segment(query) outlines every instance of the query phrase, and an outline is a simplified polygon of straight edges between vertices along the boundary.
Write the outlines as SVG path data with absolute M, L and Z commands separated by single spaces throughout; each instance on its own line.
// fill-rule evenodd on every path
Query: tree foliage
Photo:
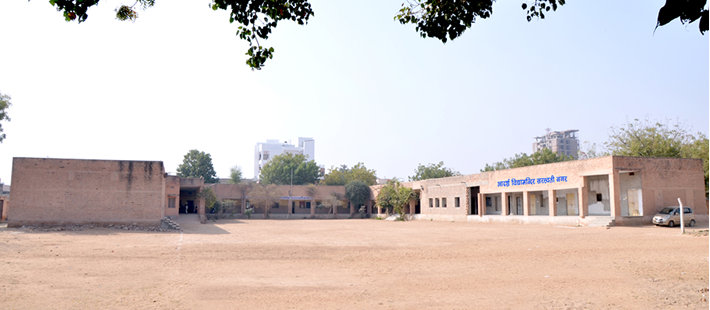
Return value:
M 191 150 L 184 156 L 183 163 L 178 166 L 177 171 L 178 176 L 185 178 L 197 178 L 202 177 L 205 183 L 216 183 L 217 181 L 216 173 L 213 167 L 211 155 L 194 149 Z
M 415 181 L 436 178 L 440 178 L 454 176 L 460 176 L 461 174 L 453 169 L 444 167 L 444 163 L 445 162 L 441 161 L 437 164 L 430 164 L 426 166 L 419 164 L 413 176 L 408 177 L 409 181 Z
M 277 186 L 272 184 L 265 185 L 255 184 L 248 195 L 250 201 L 254 206 L 259 207 L 263 207 L 264 213 L 265 218 L 268 218 L 269 212 L 272 206 L 280 201 L 282 195 Z
M 306 24 L 314 12 L 308 0 L 212 0 L 210 6 L 214 10 L 224 10 L 230 13 L 229 23 L 240 23 L 236 35 L 250 44 L 246 54 L 248 58 L 246 63 L 250 68 L 260 70 L 268 59 L 273 59 L 274 48 L 262 46 L 260 40 L 266 40 L 280 21 L 291 21 L 301 25 Z M 493 12 L 492 8 L 494 0 L 473 0 L 469 1 L 449 0 L 407 0 L 394 18 L 402 24 L 415 24 L 415 30 L 424 38 L 429 37 L 438 39 L 445 43 L 462 35 L 479 18 L 485 19 L 491 17 Z M 665 25 L 678 18 L 685 24 L 700 20 L 699 27 L 702 34 L 708 30 L 708 11 L 705 7 L 707 0 L 666 0 L 665 4 L 659 11 L 656 28 Z M 88 18 L 87 9 L 98 4 L 101 0 L 49 0 L 50 4 L 62 13 L 66 21 L 84 22 Z M 528 22 L 534 18 L 545 19 L 545 12 L 553 11 L 565 4 L 565 0 L 529 0 L 522 3 Z M 144 10 L 155 5 L 155 0 L 137 0 L 131 5 L 121 5 L 115 9 L 117 19 L 135 21 L 138 16 L 137 8 Z
M 10 121 L 10 119 L 7 113 L 7 111 L 12 104 L 11 103 L 11 97 L 8 95 L 0 93 L 0 122 L 5 121 Z M 7 136 L 3 133 L 3 129 L 1 123 L 0 126 L 0 144 L 6 137 Z
M 491 165 L 487 164 L 484 169 L 481 169 L 481 172 L 501 170 L 536 165 L 560 162 L 573 160 L 573 156 L 560 155 L 551 151 L 550 149 L 545 148 L 530 155 L 523 153 L 517 154 L 509 159 L 505 159 L 501 162 L 497 162 Z
M 293 172 L 293 185 L 299 185 L 315 183 L 319 173 L 319 168 L 314 161 L 308 161 L 304 155 L 298 154 L 285 153 L 280 155 L 275 156 L 263 166 L 260 173 L 262 184 L 266 184 L 287 185 L 291 184 L 291 178 Z
M 338 212 L 334 209 L 341 206 L 344 204 L 342 198 L 340 194 L 336 192 L 332 192 L 329 196 L 326 197 L 318 207 L 323 207 L 332 209 L 328 212 L 330 213 L 331 211 L 334 215 Z
M 322 184 L 327 185 L 345 185 L 350 182 L 358 180 L 363 182 L 369 186 L 376 184 L 376 171 L 374 170 L 367 169 L 363 163 L 360 162 L 351 168 L 349 168 L 345 165 L 341 165 L 340 167 L 336 168 L 332 166 L 324 177 Z
M 229 182 L 232 184 L 239 184 L 242 180 L 242 171 L 240 166 L 234 166 L 230 168 L 230 178 Z
M 621 126 L 615 126 L 610 129 L 609 139 L 604 144 L 611 154 L 621 156 L 656 157 L 691 158 L 703 158 L 706 190 L 708 190 L 708 138 L 702 133 L 693 134 L 680 122 L 671 123 L 667 121 L 652 121 L 647 118 L 643 120 L 635 119 Z
M 209 188 L 206 188 L 202 189 L 198 195 L 198 197 L 206 199 L 205 200 L 205 210 L 208 211 L 212 211 L 216 204 L 217 200 L 217 198 L 212 189 L 212 188 L 207 187 Z
M 414 191 L 410 188 L 402 186 L 400 182 L 396 181 L 390 181 L 381 188 L 376 199 L 377 204 L 389 211 L 390 209 L 400 215 L 400 219 L 404 220 L 404 209 L 410 201 L 416 197 Z
M 356 207 L 366 203 L 370 196 L 370 187 L 364 182 L 360 180 L 349 181 L 345 186 L 345 195 L 348 200 Z
M 273 58 L 274 48 L 262 46 L 259 41 L 268 39 L 269 35 L 276 27 L 280 21 L 292 21 L 300 25 L 307 24 L 310 17 L 315 15 L 308 0 L 212 0 L 210 6 L 212 10 L 224 10 L 230 13 L 229 20 L 230 24 L 236 22 L 240 24 L 236 33 L 239 38 L 250 43 L 246 53 L 248 57 L 246 64 L 253 69 L 261 70 L 266 60 Z M 50 2 L 58 11 L 62 12 L 66 21 L 76 20 L 80 24 L 88 18 L 87 9 L 98 4 L 100 0 L 50 0 Z M 137 7 L 144 10 L 155 5 L 155 0 L 136 0 L 132 6 L 121 5 L 115 9 L 117 19 L 135 21 L 138 16 Z

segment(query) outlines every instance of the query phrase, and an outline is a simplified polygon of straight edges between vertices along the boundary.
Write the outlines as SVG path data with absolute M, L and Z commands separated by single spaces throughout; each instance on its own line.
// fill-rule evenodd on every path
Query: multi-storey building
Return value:
M 579 141 L 576 135 L 577 130 L 555 131 L 551 131 L 547 128 L 547 133 L 543 136 L 535 137 L 536 141 L 533 145 L 533 152 L 537 152 L 545 148 L 550 149 L 551 151 L 560 155 L 566 155 L 571 156 L 575 159 L 578 159 Z
M 299 137 L 297 146 L 290 143 L 290 141 L 285 141 L 281 142 L 280 140 L 270 139 L 265 142 L 256 143 L 254 157 L 254 179 L 259 179 L 261 168 L 270 160 L 275 156 L 287 153 L 305 155 L 306 159 L 310 161 L 314 160 L 314 138 Z

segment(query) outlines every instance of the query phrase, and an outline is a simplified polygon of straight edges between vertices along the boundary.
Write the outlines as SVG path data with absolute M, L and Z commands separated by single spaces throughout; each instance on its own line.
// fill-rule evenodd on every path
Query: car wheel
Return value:
M 674 227 L 674 222 L 673 221 L 669 221 L 668 223 L 668 227 Z
M 689 222 L 689 227 L 694 227 L 696 223 L 694 219 Z

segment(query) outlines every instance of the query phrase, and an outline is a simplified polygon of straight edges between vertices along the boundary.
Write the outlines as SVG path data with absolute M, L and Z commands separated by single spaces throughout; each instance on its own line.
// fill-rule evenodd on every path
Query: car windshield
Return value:
M 669 214 L 674 210 L 676 209 L 674 208 L 665 208 L 658 213 L 660 214 Z

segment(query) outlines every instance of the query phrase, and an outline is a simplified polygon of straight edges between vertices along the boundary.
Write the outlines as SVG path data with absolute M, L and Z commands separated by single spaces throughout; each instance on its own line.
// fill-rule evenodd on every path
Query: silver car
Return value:
M 657 226 L 662 225 L 670 227 L 673 227 L 680 224 L 680 215 L 678 206 L 671 207 L 667 207 L 663 209 L 653 217 L 653 224 Z M 695 226 L 696 222 L 694 218 L 694 214 L 692 209 L 688 207 L 683 207 L 684 211 L 683 218 L 684 216 L 684 220 L 689 227 Z

